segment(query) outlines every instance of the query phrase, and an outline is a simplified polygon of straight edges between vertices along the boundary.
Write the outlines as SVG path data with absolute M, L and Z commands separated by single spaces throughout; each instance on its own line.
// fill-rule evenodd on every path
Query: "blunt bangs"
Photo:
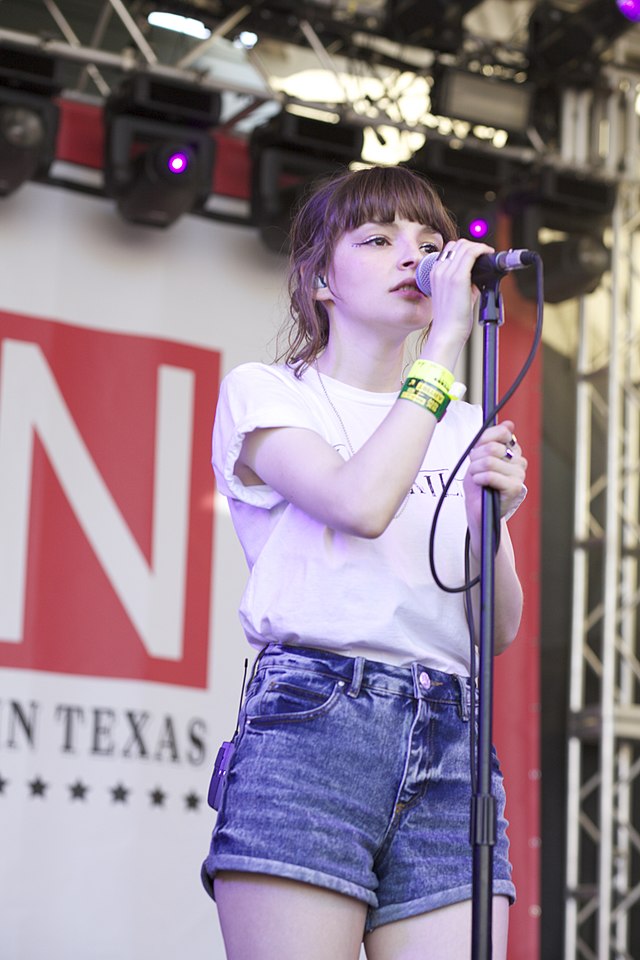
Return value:
M 436 188 L 423 176 L 405 167 L 374 167 L 351 173 L 340 183 L 326 205 L 325 230 L 333 243 L 342 233 L 349 232 L 368 222 L 391 223 L 396 217 L 422 224 L 440 233 L 445 242 L 455 238 L 457 234 L 454 222 L 444 207 Z

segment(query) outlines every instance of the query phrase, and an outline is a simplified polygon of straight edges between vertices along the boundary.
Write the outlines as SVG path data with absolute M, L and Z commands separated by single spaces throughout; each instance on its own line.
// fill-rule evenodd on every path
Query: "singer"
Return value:
M 209 853 L 201 871 L 206 890 L 216 899 L 228 960 L 358 960 L 363 941 L 368 960 L 458 960 L 470 956 L 472 869 L 469 754 L 470 646 L 462 594 L 444 592 L 435 585 L 427 556 L 433 510 L 454 465 L 482 423 L 481 409 L 456 398 L 453 371 L 473 326 L 473 305 L 479 293 L 471 278 L 474 262 L 493 248 L 460 239 L 432 184 L 405 167 L 377 167 L 340 174 L 318 186 L 297 213 L 291 232 L 290 313 L 286 347 L 274 365 L 247 362 L 223 380 L 214 427 L 213 460 L 219 490 L 226 496 L 250 572 L 239 615 L 249 643 L 259 652 L 244 700 Z M 464 582 L 465 536 L 469 529 L 471 573 L 479 568 L 482 487 L 498 490 L 502 529 L 495 569 L 495 652 L 507 649 L 518 629 L 523 601 L 506 521 L 523 499 L 526 463 L 509 420 L 485 431 L 449 491 L 437 528 L 436 565 L 441 582 L 457 587 Z M 493 958 L 506 958 L 508 906 L 515 896 L 508 854 L 502 775 L 494 753 L 493 790 L 499 808 L 494 861 Z M 430 298 L 415 284 L 418 263 L 434 251 L 440 254 L 430 273 Z

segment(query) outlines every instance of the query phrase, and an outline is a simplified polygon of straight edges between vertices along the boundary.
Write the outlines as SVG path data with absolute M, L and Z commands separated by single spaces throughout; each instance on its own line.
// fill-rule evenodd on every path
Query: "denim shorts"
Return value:
M 469 680 L 414 664 L 405 668 L 305 648 L 270 645 L 260 656 L 243 705 L 239 728 L 208 856 L 202 867 L 202 881 L 212 897 L 215 872 L 229 870 L 269 874 L 314 884 L 362 900 L 369 906 L 365 931 L 472 897 L 472 848 L 470 844 Z M 492 753 L 492 792 L 497 800 L 497 833 L 493 853 L 493 893 L 515 899 L 504 816 L 505 794 L 497 757 Z

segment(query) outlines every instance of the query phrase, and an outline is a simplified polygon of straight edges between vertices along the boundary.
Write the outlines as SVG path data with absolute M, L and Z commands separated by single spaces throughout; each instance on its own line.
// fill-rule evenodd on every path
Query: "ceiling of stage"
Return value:
M 278 111 L 283 102 L 327 108 L 343 118 L 403 132 L 405 154 L 415 148 L 411 130 L 418 129 L 448 136 L 465 136 L 464 124 L 451 127 L 451 115 L 434 121 L 430 98 L 434 68 L 440 65 L 460 67 L 465 71 L 517 84 L 530 79 L 530 27 L 532 12 L 549 5 L 541 0 L 421 0 L 266 0 L 244 4 L 239 0 L 0 0 L 0 41 L 15 38 L 40 42 L 54 52 L 64 50 L 63 71 L 65 89 L 81 97 L 104 99 L 125 71 L 136 67 L 176 71 L 175 75 L 215 85 L 223 92 L 223 120 L 233 132 L 243 135 Z M 214 34 L 205 42 L 148 23 L 151 10 L 180 13 L 200 22 Z M 640 25 L 635 24 L 604 55 L 624 62 L 640 73 Z M 615 6 L 614 0 L 553 0 L 552 7 L 566 16 L 577 14 L 587 2 Z M 498 146 L 517 142 L 496 123 L 484 135 Z M 253 49 L 239 43 L 239 33 L 250 28 L 260 37 Z M 543 146 L 532 129 L 520 143 L 540 150 Z M 591 55 L 582 67 L 590 83 L 597 75 Z M 379 161 L 403 159 L 402 148 L 397 156 L 373 158 Z M 87 68 L 92 51 L 96 51 L 93 63 Z

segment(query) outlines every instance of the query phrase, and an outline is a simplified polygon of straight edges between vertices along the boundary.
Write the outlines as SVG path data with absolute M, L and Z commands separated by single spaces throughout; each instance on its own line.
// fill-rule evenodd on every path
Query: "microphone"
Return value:
M 481 288 L 500 278 L 509 272 L 527 267 L 535 262 L 536 253 L 525 249 L 520 249 L 480 255 L 475 262 L 471 272 L 471 281 Z M 425 256 L 418 265 L 416 273 L 416 282 L 419 289 L 425 296 L 432 297 L 430 275 L 434 265 L 440 257 L 440 253 L 432 253 Z

